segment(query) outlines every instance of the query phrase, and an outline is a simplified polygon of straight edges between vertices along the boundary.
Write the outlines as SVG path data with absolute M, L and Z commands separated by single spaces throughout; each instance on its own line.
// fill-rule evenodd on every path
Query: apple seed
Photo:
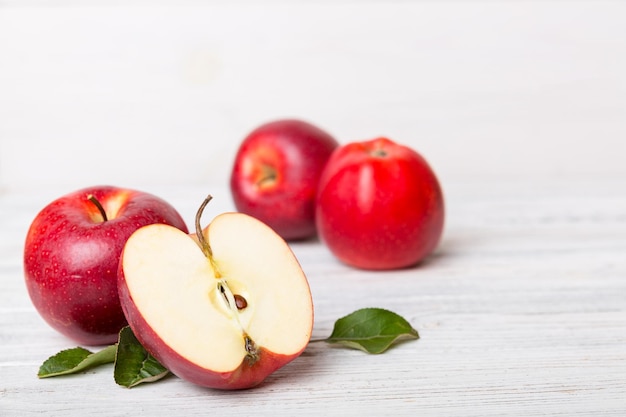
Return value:
M 231 309 L 232 304 L 229 295 L 230 290 L 227 290 L 225 282 L 218 282 L 218 289 L 220 292 L 229 309 Z M 232 294 L 234 304 L 238 311 L 246 308 L 248 304 L 246 299 L 242 295 L 236 294 Z
M 245 309 L 247 306 L 247 300 L 242 296 L 238 294 L 234 294 L 234 298 L 237 309 L 240 310 Z

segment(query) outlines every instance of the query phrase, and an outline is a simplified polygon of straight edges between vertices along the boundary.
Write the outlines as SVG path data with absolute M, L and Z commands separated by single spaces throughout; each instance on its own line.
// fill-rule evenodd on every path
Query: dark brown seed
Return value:
M 243 296 L 236 294 L 234 296 L 235 303 L 238 310 L 241 310 L 246 308 L 247 307 L 247 303 L 246 299 Z

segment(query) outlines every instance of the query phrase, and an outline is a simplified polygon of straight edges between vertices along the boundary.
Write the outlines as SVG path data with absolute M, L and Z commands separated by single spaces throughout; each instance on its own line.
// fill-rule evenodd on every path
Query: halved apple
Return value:
M 313 324 L 313 304 L 308 281 L 298 261 L 286 242 L 269 227 L 253 217 L 240 213 L 224 213 L 219 215 L 204 229 L 200 229 L 200 217 L 210 195 L 200 207 L 196 216 L 196 235 L 190 235 L 168 225 L 150 225 L 137 230 L 128 240 L 122 253 L 118 286 L 122 307 L 131 328 L 144 347 L 174 374 L 193 383 L 212 388 L 229 389 L 244 389 L 257 385 L 273 372 L 300 355 L 309 343 Z

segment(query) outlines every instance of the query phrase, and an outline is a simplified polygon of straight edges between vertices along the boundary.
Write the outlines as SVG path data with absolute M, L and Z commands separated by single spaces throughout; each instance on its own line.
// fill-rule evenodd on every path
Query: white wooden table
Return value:
M 111 366 L 73 376 L 40 380 L 35 377 L 39 366 L 50 354 L 75 345 L 49 328 L 32 307 L 23 282 L 21 256 L 26 229 L 37 211 L 51 199 L 71 190 L 44 189 L 0 194 L 0 416 L 56 415 L 71 416 L 185 415 L 245 416 L 254 415 L 336 415 L 545 416 L 626 416 L 626 178 L 580 178 L 568 180 L 524 181 L 471 180 L 443 183 L 449 208 L 445 236 L 437 254 L 419 268 L 394 272 L 373 273 L 355 270 L 339 264 L 321 243 L 311 242 L 291 245 L 310 280 L 316 308 L 314 339 L 329 335 L 335 319 L 363 306 L 386 307 L 406 317 L 420 332 L 421 340 L 399 344 L 383 355 L 375 356 L 318 343 L 310 345 L 301 357 L 269 378 L 263 385 L 249 391 L 225 392 L 203 389 L 174 377 L 126 390 L 114 384 Z M 209 190 L 218 196 L 205 215 L 232 208 L 225 192 L 218 187 L 147 188 L 172 202 L 190 222 L 198 204 Z

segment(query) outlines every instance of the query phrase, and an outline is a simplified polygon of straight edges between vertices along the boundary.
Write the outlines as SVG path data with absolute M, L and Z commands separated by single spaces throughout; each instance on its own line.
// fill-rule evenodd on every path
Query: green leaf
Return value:
M 397 314 L 381 308 L 365 308 L 356 311 L 336 321 L 333 331 L 326 342 L 331 343 L 337 343 L 349 347 L 362 350 L 368 353 L 378 354 L 383 352 L 396 342 L 407 339 L 419 339 L 418 332 L 403 318 Z
M 114 379 L 117 384 L 129 388 L 131 388 L 141 383 L 157 381 L 169 374 L 169 371 L 147 352 L 137 339 L 131 329 L 127 326 L 120 331 L 117 353 L 114 370 Z
M 38 372 L 38 377 L 41 378 L 51 377 L 76 373 L 83 371 L 89 368 L 109 363 L 113 363 L 115 359 L 116 345 L 112 345 L 95 353 L 81 347 L 64 350 L 49 358 L 42 364 Z

